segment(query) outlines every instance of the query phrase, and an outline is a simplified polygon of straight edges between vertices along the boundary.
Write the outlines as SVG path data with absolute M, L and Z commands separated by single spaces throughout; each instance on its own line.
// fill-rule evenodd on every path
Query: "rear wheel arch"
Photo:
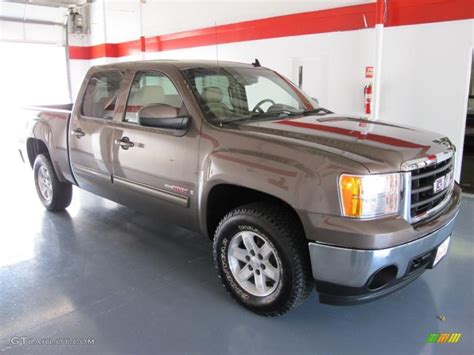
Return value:
M 28 138 L 27 143 L 27 153 L 29 162 L 31 167 L 33 168 L 34 163 L 37 156 L 41 154 L 44 154 L 50 156 L 48 147 L 47 146 L 42 140 L 35 138 Z

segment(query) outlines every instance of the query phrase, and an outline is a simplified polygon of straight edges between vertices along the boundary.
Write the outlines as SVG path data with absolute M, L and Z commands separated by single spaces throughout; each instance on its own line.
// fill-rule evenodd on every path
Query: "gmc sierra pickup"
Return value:
M 302 303 L 315 286 L 322 303 L 351 304 L 372 300 L 395 291 L 435 266 L 446 253 L 460 203 L 460 189 L 453 179 L 455 147 L 442 135 L 380 121 L 375 122 L 335 114 L 323 108 L 280 74 L 259 65 L 208 61 L 144 61 L 92 67 L 87 74 L 74 105 L 36 107 L 35 117 L 27 124 L 27 136 L 19 152 L 32 166 L 39 198 L 48 211 L 64 210 L 71 202 L 73 185 L 98 195 L 209 236 L 213 242 L 213 257 L 220 279 L 230 295 L 242 305 L 259 314 L 273 316 L 282 314 Z

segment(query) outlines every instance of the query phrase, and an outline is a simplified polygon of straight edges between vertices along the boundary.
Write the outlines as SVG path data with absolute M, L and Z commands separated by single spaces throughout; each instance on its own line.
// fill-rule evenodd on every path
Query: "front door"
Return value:
M 113 191 L 111 178 L 112 174 L 112 142 L 114 128 L 112 124 L 118 92 L 123 81 L 123 73 L 115 70 L 107 70 L 90 75 L 86 87 L 82 89 L 78 97 L 83 97 L 83 101 L 75 108 L 70 126 L 69 139 L 71 165 L 76 181 L 81 188 L 110 199 L 117 201 L 117 197 Z
M 174 107 L 180 116 L 188 114 L 180 94 L 171 79 L 162 72 L 154 71 L 139 71 L 134 76 L 126 102 L 123 114 L 119 121 L 115 122 L 113 158 L 113 180 L 120 202 L 128 206 L 168 221 L 193 229 L 197 226 L 196 211 L 198 153 L 199 143 L 198 126 L 193 121 L 187 133 L 178 135 L 173 130 L 145 127 L 138 124 L 138 112 L 142 107 L 152 104 L 162 104 Z

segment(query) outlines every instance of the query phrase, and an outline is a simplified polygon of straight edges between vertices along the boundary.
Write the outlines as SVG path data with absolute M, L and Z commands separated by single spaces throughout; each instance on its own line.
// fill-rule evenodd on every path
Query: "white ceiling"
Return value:
M 0 20 L 7 21 L 29 22 L 40 21 L 55 23 L 64 23 L 68 10 L 66 7 L 54 7 L 33 5 L 24 3 L 14 2 L 0 2 Z
M 47 1 L 0 1 L 0 41 L 24 43 L 32 43 L 51 44 L 63 46 L 65 42 L 64 28 L 69 9 L 65 7 L 37 5 L 37 3 Z M 60 1 L 54 1 L 55 3 L 66 2 L 62 0 Z M 53 1 L 48 2 L 53 4 Z
M 67 7 L 65 8 L 72 7 L 82 5 L 88 2 L 92 2 L 93 1 L 83 0 L 4 0 L 4 2 L 7 2 L 23 4 L 35 5 L 53 7 Z

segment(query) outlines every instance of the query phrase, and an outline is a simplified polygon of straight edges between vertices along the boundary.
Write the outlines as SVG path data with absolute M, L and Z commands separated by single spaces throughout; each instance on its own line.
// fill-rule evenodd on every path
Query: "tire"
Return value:
M 230 295 L 241 305 L 257 314 L 265 316 L 280 316 L 301 304 L 310 294 L 313 289 L 314 285 L 310 264 L 308 246 L 300 223 L 284 208 L 266 203 L 254 203 L 233 209 L 220 222 L 216 230 L 213 242 L 213 251 L 214 263 L 223 285 Z M 248 244 L 252 245 L 252 239 L 255 243 L 254 248 L 256 252 L 252 253 L 252 246 L 247 248 Z M 245 278 L 252 273 L 250 279 Z
M 60 182 L 51 163 L 48 155 L 44 154 L 41 154 L 36 157 L 33 168 L 36 190 L 41 202 L 48 211 L 62 211 L 70 205 L 72 198 L 72 184 L 65 182 Z

